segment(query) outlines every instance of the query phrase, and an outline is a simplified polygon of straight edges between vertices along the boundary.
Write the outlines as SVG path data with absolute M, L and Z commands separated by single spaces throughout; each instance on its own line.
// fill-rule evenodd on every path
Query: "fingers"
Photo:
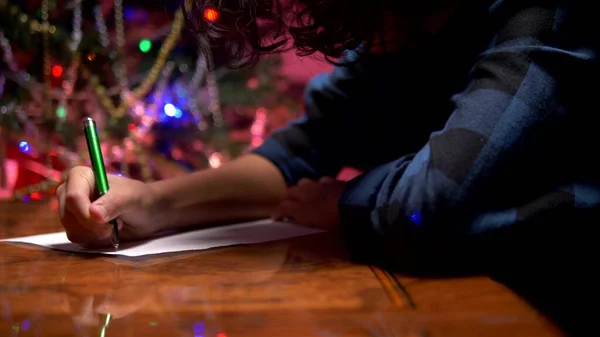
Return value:
M 274 213 L 273 218 L 280 221 L 284 216 L 291 219 L 298 219 L 296 218 L 302 214 L 297 214 L 299 211 L 299 205 L 311 202 L 318 198 L 319 188 L 320 184 L 328 184 L 335 181 L 333 178 L 325 177 L 316 182 L 306 178 L 301 179 L 296 185 L 289 188 L 286 195 L 286 199 Z
M 322 177 L 318 182 L 305 178 L 301 179 L 298 184 L 288 189 L 286 197 L 288 199 L 297 201 L 302 202 L 308 202 L 313 200 L 317 198 L 320 190 L 320 185 L 329 185 L 333 184 L 338 181 L 334 179 L 329 177 Z
M 62 224 L 70 241 L 84 245 L 101 242 L 106 240 L 110 237 L 111 231 L 111 227 L 100 223 L 91 218 L 90 213 L 91 197 L 94 191 L 94 177 L 91 169 L 83 167 L 76 167 L 71 170 L 65 182 L 57 188 L 57 198 L 59 202 L 59 211 Z
M 318 184 L 312 180 L 306 179 L 301 179 L 296 186 L 289 188 L 287 194 L 286 198 L 292 200 L 303 202 L 306 202 L 314 199 L 318 192 Z
M 279 204 L 273 215 L 273 219 L 279 221 L 285 220 L 288 221 L 297 222 L 302 220 L 302 208 L 301 203 L 290 200 L 285 200 Z
M 109 246 L 112 229 L 110 226 L 102 224 L 98 224 L 92 229 L 83 226 L 79 221 L 72 213 L 67 211 L 61 219 L 62 224 L 65 230 L 67 237 L 71 242 L 80 244 L 81 245 L 92 248 L 96 247 Z
M 89 207 L 91 203 L 91 199 L 94 188 L 94 177 L 93 172 L 90 168 L 82 167 L 76 167 L 71 170 L 66 180 L 64 190 L 65 198 L 64 202 L 65 206 L 79 221 L 82 225 L 86 225 L 90 220 Z
M 99 198 L 91 204 L 89 210 L 92 217 L 98 222 L 105 223 L 111 220 L 116 218 L 123 212 L 124 208 L 128 206 L 129 201 L 124 194 L 109 193 Z
M 330 184 L 338 182 L 339 181 L 330 177 L 323 177 L 319 180 L 319 184 Z

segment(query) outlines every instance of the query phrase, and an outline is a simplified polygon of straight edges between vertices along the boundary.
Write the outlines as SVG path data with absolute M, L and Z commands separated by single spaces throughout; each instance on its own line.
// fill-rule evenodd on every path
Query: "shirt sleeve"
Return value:
M 348 125 L 341 125 L 345 115 L 349 114 L 354 108 L 352 102 L 361 89 L 361 82 L 358 78 L 360 71 L 356 65 L 335 67 L 332 72 L 318 75 L 311 79 L 305 88 L 303 100 L 305 112 L 302 116 L 288 125 L 275 131 L 258 147 L 252 150 L 251 153 L 261 155 L 269 160 L 278 167 L 289 185 L 294 185 L 302 178 L 316 179 L 326 176 L 335 177 L 344 165 L 342 156 L 339 150 L 348 131 Z M 356 57 L 355 52 L 349 51 L 345 57 L 345 61 L 353 61 Z
M 340 201 L 340 212 L 342 233 L 351 252 L 371 256 L 398 256 L 405 246 L 434 244 L 441 241 L 458 243 L 462 239 L 484 234 L 518 222 L 518 206 L 536 199 L 554 183 L 565 177 L 560 171 L 547 178 L 549 170 L 561 170 L 557 154 L 566 153 L 565 144 L 573 117 L 566 112 L 576 111 L 585 90 L 584 79 L 589 78 L 597 63 L 595 47 L 590 44 L 593 40 L 568 13 L 546 8 L 526 8 L 513 15 L 498 32 L 491 46 L 481 54 L 469 75 L 469 83 L 462 92 L 453 96 L 454 110 L 443 129 L 431 134 L 427 143 L 416 153 L 393 161 L 375 168 L 349 182 Z M 553 207 L 552 200 L 538 207 Z

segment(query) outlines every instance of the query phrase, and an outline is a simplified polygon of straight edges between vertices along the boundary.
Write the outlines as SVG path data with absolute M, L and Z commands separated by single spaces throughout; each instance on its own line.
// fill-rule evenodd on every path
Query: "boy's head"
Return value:
M 448 2 L 448 0 L 372 0 L 368 1 L 330 0 L 186 0 L 186 10 L 189 22 L 199 40 L 202 51 L 212 50 L 216 61 L 227 66 L 243 65 L 254 62 L 262 54 L 278 51 L 291 47 L 303 56 L 315 53 L 321 53 L 331 60 L 340 58 L 345 50 L 354 49 L 363 43 L 367 50 L 371 49 L 374 45 L 406 38 L 421 26 L 423 18 L 436 7 Z

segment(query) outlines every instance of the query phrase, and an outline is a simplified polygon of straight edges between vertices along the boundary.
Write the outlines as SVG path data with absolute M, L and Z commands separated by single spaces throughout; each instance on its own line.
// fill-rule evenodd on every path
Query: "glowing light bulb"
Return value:
M 148 39 L 142 39 L 139 43 L 139 49 L 144 53 L 145 53 L 149 52 L 152 47 L 152 42 Z
M 31 149 L 31 148 L 28 142 L 25 141 L 21 141 L 19 144 L 19 148 L 21 152 L 26 153 L 28 153 Z
M 219 12 L 214 8 L 210 7 L 205 9 L 204 8 L 203 15 L 206 21 L 210 22 L 214 22 L 218 20 L 219 14 Z
M 63 71 L 63 67 L 59 65 L 54 65 L 56 66 L 53 66 L 51 71 L 53 76 L 57 78 L 62 76 Z
M 163 110 L 166 115 L 170 117 L 174 117 L 177 113 L 177 108 L 172 104 L 169 103 L 165 105 Z

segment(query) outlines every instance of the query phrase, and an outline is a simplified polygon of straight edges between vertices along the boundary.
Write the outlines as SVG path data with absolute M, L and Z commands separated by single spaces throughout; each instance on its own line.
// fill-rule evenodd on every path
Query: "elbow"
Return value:
M 461 225 L 468 214 L 461 205 L 457 197 L 457 189 L 449 183 L 442 179 L 436 179 L 430 176 L 428 180 L 421 180 L 406 184 L 400 183 L 389 189 L 382 189 L 378 196 L 376 204 L 376 212 L 380 225 L 380 229 L 383 234 L 397 234 L 403 238 L 409 237 L 413 238 L 418 237 L 442 236 L 447 237 L 458 235 L 462 232 Z
M 443 191 L 425 190 L 413 191 L 400 195 L 394 195 L 387 204 L 377 207 L 376 211 L 379 215 L 379 230 L 382 240 L 381 245 L 384 260 L 393 266 L 399 268 L 404 272 L 417 275 L 439 275 L 458 274 L 477 272 L 481 266 L 472 255 L 474 242 L 468 236 L 467 230 L 464 226 L 467 222 L 464 217 L 465 213 L 455 205 L 454 200 Z
M 372 263 L 382 263 L 391 267 L 397 267 L 407 272 L 426 273 L 446 272 L 463 270 L 470 267 L 461 263 L 469 262 L 468 253 L 470 249 L 465 244 L 464 217 L 467 213 L 462 210 L 457 188 L 445 183 L 446 180 L 436 179 L 432 173 L 422 175 L 420 180 L 417 175 L 411 177 L 408 173 L 399 179 L 392 178 L 389 168 L 380 168 L 381 176 L 376 172 L 358 179 L 352 186 L 355 191 L 358 185 L 360 192 L 347 195 L 342 206 L 342 233 L 348 249 L 352 255 Z M 430 179 L 421 179 L 426 175 Z M 384 175 L 383 181 L 378 179 Z

